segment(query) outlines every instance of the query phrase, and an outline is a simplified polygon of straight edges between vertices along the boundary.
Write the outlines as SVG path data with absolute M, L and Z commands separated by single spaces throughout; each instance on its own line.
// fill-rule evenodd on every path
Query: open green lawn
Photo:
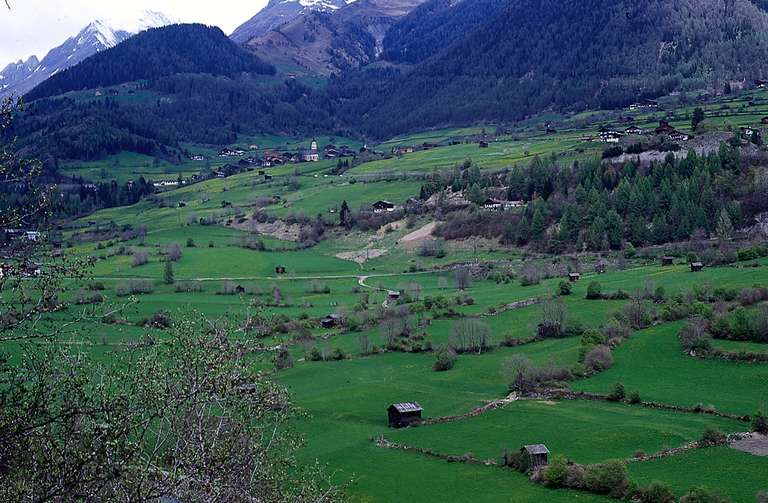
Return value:
M 735 363 L 718 360 L 705 360 L 692 358 L 684 354 L 677 338 L 677 333 L 682 325 L 680 321 L 639 332 L 614 352 L 615 364 L 613 368 L 590 379 L 574 383 L 573 387 L 579 390 L 606 393 L 610 391 L 614 383 L 621 382 L 629 389 L 639 391 L 643 399 L 686 406 L 701 404 L 714 407 L 727 412 L 739 414 L 750 414 L 768 407 L 768 364 Z
M 718 491 L 730 497 L 734 503 L 754 503 L 757 492 L 768 490 L 768 458 L 755 456 L 725 447 L 719 447 L 690 451 L 678 456 L 656 461 L 637 463 L 629 465 L 629 471 L 633 479 L 639 483 L 646 484 L 656 480 L 663 480 L 671 486 L 676 494 L 681 495 L 692 486 L 705 486 Z
M 545 443 L 553 455 L 561 454 L 574 461 L 585 464 L 601 462 L 610 459 L 631 459 L 639 450 L 649 454 L 697 440 L 706 428 L 717 428 L 724 432 L 742 432 L 745 427 L 744 423 L 700 415 L 676 413 L 623 404 L 582 401 L 519 401 L 472 419 L 397 431 L 386 435 L 391 440 L 456 455 L 471 452 L 481 459 L 498 459 L 504 448 L 514 451 L 527 444 Z

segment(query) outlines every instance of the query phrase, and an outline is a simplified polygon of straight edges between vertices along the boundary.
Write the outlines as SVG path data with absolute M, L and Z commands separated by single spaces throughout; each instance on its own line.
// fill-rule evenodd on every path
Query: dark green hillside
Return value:
M 418 7 L 389 30 L 384 40 L 384 59 L 394 62 L 405 63 L 419 63 L 447 47 L 452 43 L 466 36 L 469 32 L 495 15 L 507 3 L 502 0 L 465 0 L 458 2 L 447 0 L 431 0 Z
M 465 123 L 486 119 L 514 119 L 545 109 L 583 109 L 621 106 L 640 98 L 657 96 L 676 89 L 688 89 L 723 84 L 726 80 L 764 77 L 768 72 L 768 14 L 747 0 L 719 1 L 652 0 L 647 2 L 595 0 L 574 2 L 561 0 L 521 0 L 510 3 L 495 16 L 455 44 L 422 64 L 395 85 L 385 105 L 372 111 L 367 124 L 373 133 L 384 135 L 425 126 Z
M 230 76 L 243 72 L 262 74 L 274 74 L 274 68 L 257 57 L 243 50 L 228 39 L 220 29 L 196 24 L 169 26 L 145 31 L 110 49 L 97 54 L 78 65 L 56 75 L 41 84 L 27 94 L 27 99 L 32 100 L 56 95 L 71 91 L 113 85 L 131 81 L 156 78 L 181 73 L 205 73 Z

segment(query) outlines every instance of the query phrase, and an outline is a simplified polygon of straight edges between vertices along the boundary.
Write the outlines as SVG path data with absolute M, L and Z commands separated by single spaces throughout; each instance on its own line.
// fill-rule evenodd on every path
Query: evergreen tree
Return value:
M 695 132 L 700 123 L 704 121 L 706 117 L 704 111 L 701 107 L 697 107 L 693 112 L 692 123 L 692 130 Z
M 170 285 L 174 283 L 174 275 L 173 268 L 171 260 L 166 260 L 164 268 L 164 284 Z

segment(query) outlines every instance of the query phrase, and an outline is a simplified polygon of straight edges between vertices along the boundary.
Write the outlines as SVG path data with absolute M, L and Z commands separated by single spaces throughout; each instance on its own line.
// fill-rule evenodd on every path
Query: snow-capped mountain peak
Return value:
M 164 26 L 178 22 L 162 13 L 155 11 L 143 11 L 121 19 L 101 19 L 93 21 L 74 36 L 69 38 L 61 45 L 53 49 L 40 61 L 34 56 L 25 61 L 10 64 L 0 72 L 0 98 L 13 94 L 19 96 L 24 94 L 51 76 L 72 66 L 100 51 L 113 47 L 133 35 L 146 29 Z

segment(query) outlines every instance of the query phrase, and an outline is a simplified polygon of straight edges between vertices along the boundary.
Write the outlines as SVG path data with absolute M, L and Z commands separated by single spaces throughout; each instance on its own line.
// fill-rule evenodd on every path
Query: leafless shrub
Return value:
M 613 357 L 610 348 L 604 345 L 600 345 L 595 347 L 586 354 L 584 361 L 585 367 L 589 369 L 597 372 L 609 369 L 613 364 Z

